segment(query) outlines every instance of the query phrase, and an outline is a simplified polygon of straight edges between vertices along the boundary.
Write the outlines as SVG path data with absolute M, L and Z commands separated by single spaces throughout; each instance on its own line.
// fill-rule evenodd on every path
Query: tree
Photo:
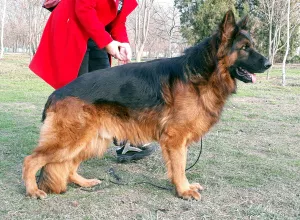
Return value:
M 283 18 L 286 10 L 282 10 L 283 6 L 285 0 L 261 0 L 260 5 L 260 9 L 259 9 L 265 22 L 265 23 L 268 27 L 268 56 L 270 61 L 273 67 L 275 56 L 277 53 L 281 48 L 280 46 L 281 36 L 283 25 Z M 272 67 L 268 70 L 267 75 L 267 79 L 269 79 L 269 74 L 271 71 Z
M 277 61 L 282 60 L 283 56 L 283 50 L 287 43 L 286 39 L 287 29 L 286 25 L 287 4 L 287 0 L 260 0 L 260 6 L 257 11 L 257 16 L 262 20 L 261 24 L 258 28 L 262 34 L 258 34 L 260 42 L 268 42 L 268 54 L 270 62 L 273 64 Z M 297 0 L 291 0 L 290 15 L 290 28 L 289 26 L 290 43 L 293 43 L 289 45 L 291 49 L 294 48 L 299 38 L 296 33 L 299 27 L 300 22 L 299 13 L 299 2 L 297 5 Z M 269 79 L 271 68 L 267 71 L 267 79 Z M 268 39 L 266 39 L 266 34 L 265 30 L 268 30 Z
M 137 8 L 134 13 L 135 15 L 134 39 L 135 47 L 136 61 L 140 63 L 141 59 L 148 36 L 149 28 L 153 6 L 154 0 L 139 0 L 139 4 Z
M 0 59 L 2 59 L 4 54 L 4 27 L 5 21 L 6 9 L 6 5 L 7 1 L 5 0 L 4 1 L 3 8 L 3 12 L 1 22 L 1 48 Z
M 161 5 L 157 5 L 157 7 L 155 7 L 155 15 L 153 18 L 155 25 L 156 38 L 160 40 L 160 41 L 164 41 L 166 45 L 165 52 L 166 50 L 166 56 L 168 57 L 172 57 L 174 49 L 175 50 L 176 45 L 182 43 L 182 38 L 180 32 L 180 15 L 178 9 L 173 5 L 169 5 L 165 7 Z
M 187 46 L 186 40 L 182 38 L 180 31 L 180 19 L 179 12 L 174 5 L 172 1 L 168 0 L 168 2 L 154 1 L 151 10 L 151 18 L 149 21 L 147 38 L 144 44 L 143 52 L 142 53 L 143 57 L 151 58 L 168 57 L 180 54 Z M 136 18 L 137 8 L 128 18 L 127 23 L 127 27 L 129 39 L 132 44 L 133 51 L 136 51 L 135 47 L 137 43 L 136 41 L 137 37 Z M 141 22 L 143 19 L 144 13 L 141 13 Z M 144 32 L 140 32 L 141 34 Z
M 3 33 L 5 41 L 5 47 L 11 52 L 30 52 L 32 56 L 34 54 L 38 44 L 47 19 L 50 13 L 42 7 L 40 0 L 21 0 L 13 1 L 1 0 L 0 16 L 0 20 L 1 26 L 5 23 L 5 27 L 5 31 L 0 32 L 1 34 Z M 2 8 L 3 2 L 6 2 L 5 22 L 1 24 L 1 18 L 3 18 Z
M 286 62 L 290 47 L 290 42 L 289 44 L 290 38 L 290 0 L 288 0 L 287 7 L 288 7 L 287 12 L 287 35 L 286 39 L 287 41 L 286 52 L 283 60 L 282 71 L 282 86 L 285 86 L 286 82 Z
M 22 4 L 22 2 L 18 1 L 8 1 L 6 25 L 5 38 L 5 43 L 7 48 L 12 52 L 28 52 L 28 23 L 26 20 L 25 13 L 22 13 L 23 9 Z
M 210 36 L 222 19 L 222 18 L 228 9 L 232 9 L 237 16 L 237 12 L 235 6 L 236 0 L 175 0 L 175 5 L 181 13 L 180 21 L 182 26 L 181 31 L 183 36 L 187 39 L 190 44 L 193 44 L 199 42 L 205 38 Z
M 28 23 L 29 28 L 28 39 L 28 43 L 30 50 L 30 54 L 31 56 L 35 54 L 38 45 L 41 37 L 44 26 L 49 14 L 46 9 L 42 8 L 40 0 L 22 0 L 23 2 L 22 7 L 24 8 L 25 14 L 25 18 Z

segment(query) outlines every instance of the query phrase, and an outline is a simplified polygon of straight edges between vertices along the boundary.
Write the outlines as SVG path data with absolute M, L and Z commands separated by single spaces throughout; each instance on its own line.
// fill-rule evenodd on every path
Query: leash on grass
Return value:
M 121 178 L 116 174 L 114 169 L 112 168 L 111 167 L 108 171 L 108 174 L 112 176 L 116 181 L 110 180 L 108 181 L 111 183 L 118 185 L 124 185 L 131 186 L 143 184 L 148 184 L 155 187 L 159 189 L 166 190 L 170 190 L 174 189 L 170 187 L 166 187 L 155 184 L 151 182 L 145 181 L 128 183 L 124 182 L 121 182 Z M 202 137 L 201 139 L 200 146 L 200 150 L 198 156 L 196 160 L 192 165 L 185 169 L 185 171 L 187 171 L 189 170 L 197 164 L 199 160 L 202 153 L 202 147 L 203 143 L 202 142 Z M 81 190 L 88 191 L 96 191 L 94 190 L 89 190 L 82 188 L 81 189 Z
M 121 178 L 116 175 L 113 168 L 110 168 L 108 172 L 108 173 L 114 177 L 119 177 L 114 179 L 118 180 L 116 181 L 118 182 L 110 180 L 108 181 L 110 182 L 117 185 L 126 185 L 131 186 L 143 184 L 148 184 L 157 188 L 165 190 L 172 190 L 172 188 L 170 187 L 166 187 L 162 186 L 146 181 L 137 182 L 127 183 L 126 182 L 124 183 L 119 181 Z

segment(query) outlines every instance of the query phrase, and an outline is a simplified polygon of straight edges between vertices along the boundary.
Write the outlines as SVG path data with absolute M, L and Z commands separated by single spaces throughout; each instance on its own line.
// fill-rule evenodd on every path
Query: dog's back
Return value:
M 182 64 L 176 60 L 184 59 L 182 56 L 177 58 L 169 59 L 162 59 L 150 61 L 142 63 L 135 63 L 99 70 L 84 74 L 62 88 L 55 91 L 50 95 L 43 110 L 42 121 L 44 121 L 46 117 L 46 112 L 48 108 L 59 100 L 61 100 L 67 97 L 77 97 L 81 100 L 94 104 L 99 104 L 103 102 L 117 104 L 132 109 L 137 109 L 150 108 L 164 103 L 164 100 L 162 96 L 162 85 L 167 84 L 172 85 L 175 80 L 186 81 Z

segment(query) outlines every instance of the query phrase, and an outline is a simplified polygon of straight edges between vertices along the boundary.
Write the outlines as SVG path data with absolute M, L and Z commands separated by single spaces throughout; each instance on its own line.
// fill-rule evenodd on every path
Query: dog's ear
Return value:
M 238 25 L 239 28 L 243 30 L 247 30 L 248 29 L 247 25 L 249 20 L 249 16 L 247 14 L 244 18 L 239 21 L 237 25 Z
M 222 22 L 219 27 L 221 35 L 221 37 L 222 41 L 228 39 L 232 36 L 234 32 L 236 27 L 236 23 L 233 11 L 231 10 L 229 10 L 225 15 L 222 21 Z

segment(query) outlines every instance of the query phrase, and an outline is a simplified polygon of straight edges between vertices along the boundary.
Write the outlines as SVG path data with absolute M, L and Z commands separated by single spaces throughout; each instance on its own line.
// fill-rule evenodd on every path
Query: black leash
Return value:
M 202 153 L 202 138 L 201 136 L 200 148 L 200 152 L 199 152 L 197 160 L 194 162 L 194 164 L 184 170 L 187 171 L 189 170 L 196 165 L 196 162 L 197 164 L 199 160 Z
M 114 169 L 112 168 L 111 167 L 108 171 L 108 174 L 112 176 L 116 181 L 109 180 L 109 182 L 110 182 L 117 185 L 125 185 L 130 186 L 144 184 L 148 184 L 157 188 L 165 190 L 171 190 L 174 188 L 169 187 L 165 187 L 158 185 L 155 184 L 150 182 L 145 181 L 137 182 L 127 183 L 121 182 L 121 177 L 120 177 L 116 174 Z M 187 171 L 189 170 L 197 164 L 199 160 L 202 153 L 202 137 L 201 139 L 200 146 L 200 150 L 197 158 L 195 162 L 189 167 L 184 170 Z M 95 189 L 89 189 L 79 188 L 84 191 L 90 191 L 88 192 L 95 191 Z
M 168 187 L 166 187 L 160 186 L 150 182 L 145 181 L 129 183 L 124 183 L 120 182 L 121 178 L 116 174 L 113 168 L 110 168 L 108 171 L 109 174 L 117 180 L 117 182 L 110 180 L 111 183 L 119 185 L 135 185 L 144 184 L 148 184 L 160 189 L 168 190 L 172 190 L 172 188 Z M 200 150 L 197 158 L 195 162 L 189 167 L 184 170 L 187 171 L 189 170 L 197 164 L 199 160 L 202 153 L 202 146 L 203 148 L 202 137 L 201 139 L 200 146 Z
M 119 181 L 117 182 L 110 180 L 108 181 L 110 182 L 117 185 L 125 185 L 130 186 L 144 184 L 148 184 L 157 188 L 165 190 L 171 190 L 174 188 L 169 187 L 165 187 L 158 185 L 155 184 L 150 182 L 144 181 L 139 182 L 125 183 Z M 114 175 L 116 175 L 115 173 Z

